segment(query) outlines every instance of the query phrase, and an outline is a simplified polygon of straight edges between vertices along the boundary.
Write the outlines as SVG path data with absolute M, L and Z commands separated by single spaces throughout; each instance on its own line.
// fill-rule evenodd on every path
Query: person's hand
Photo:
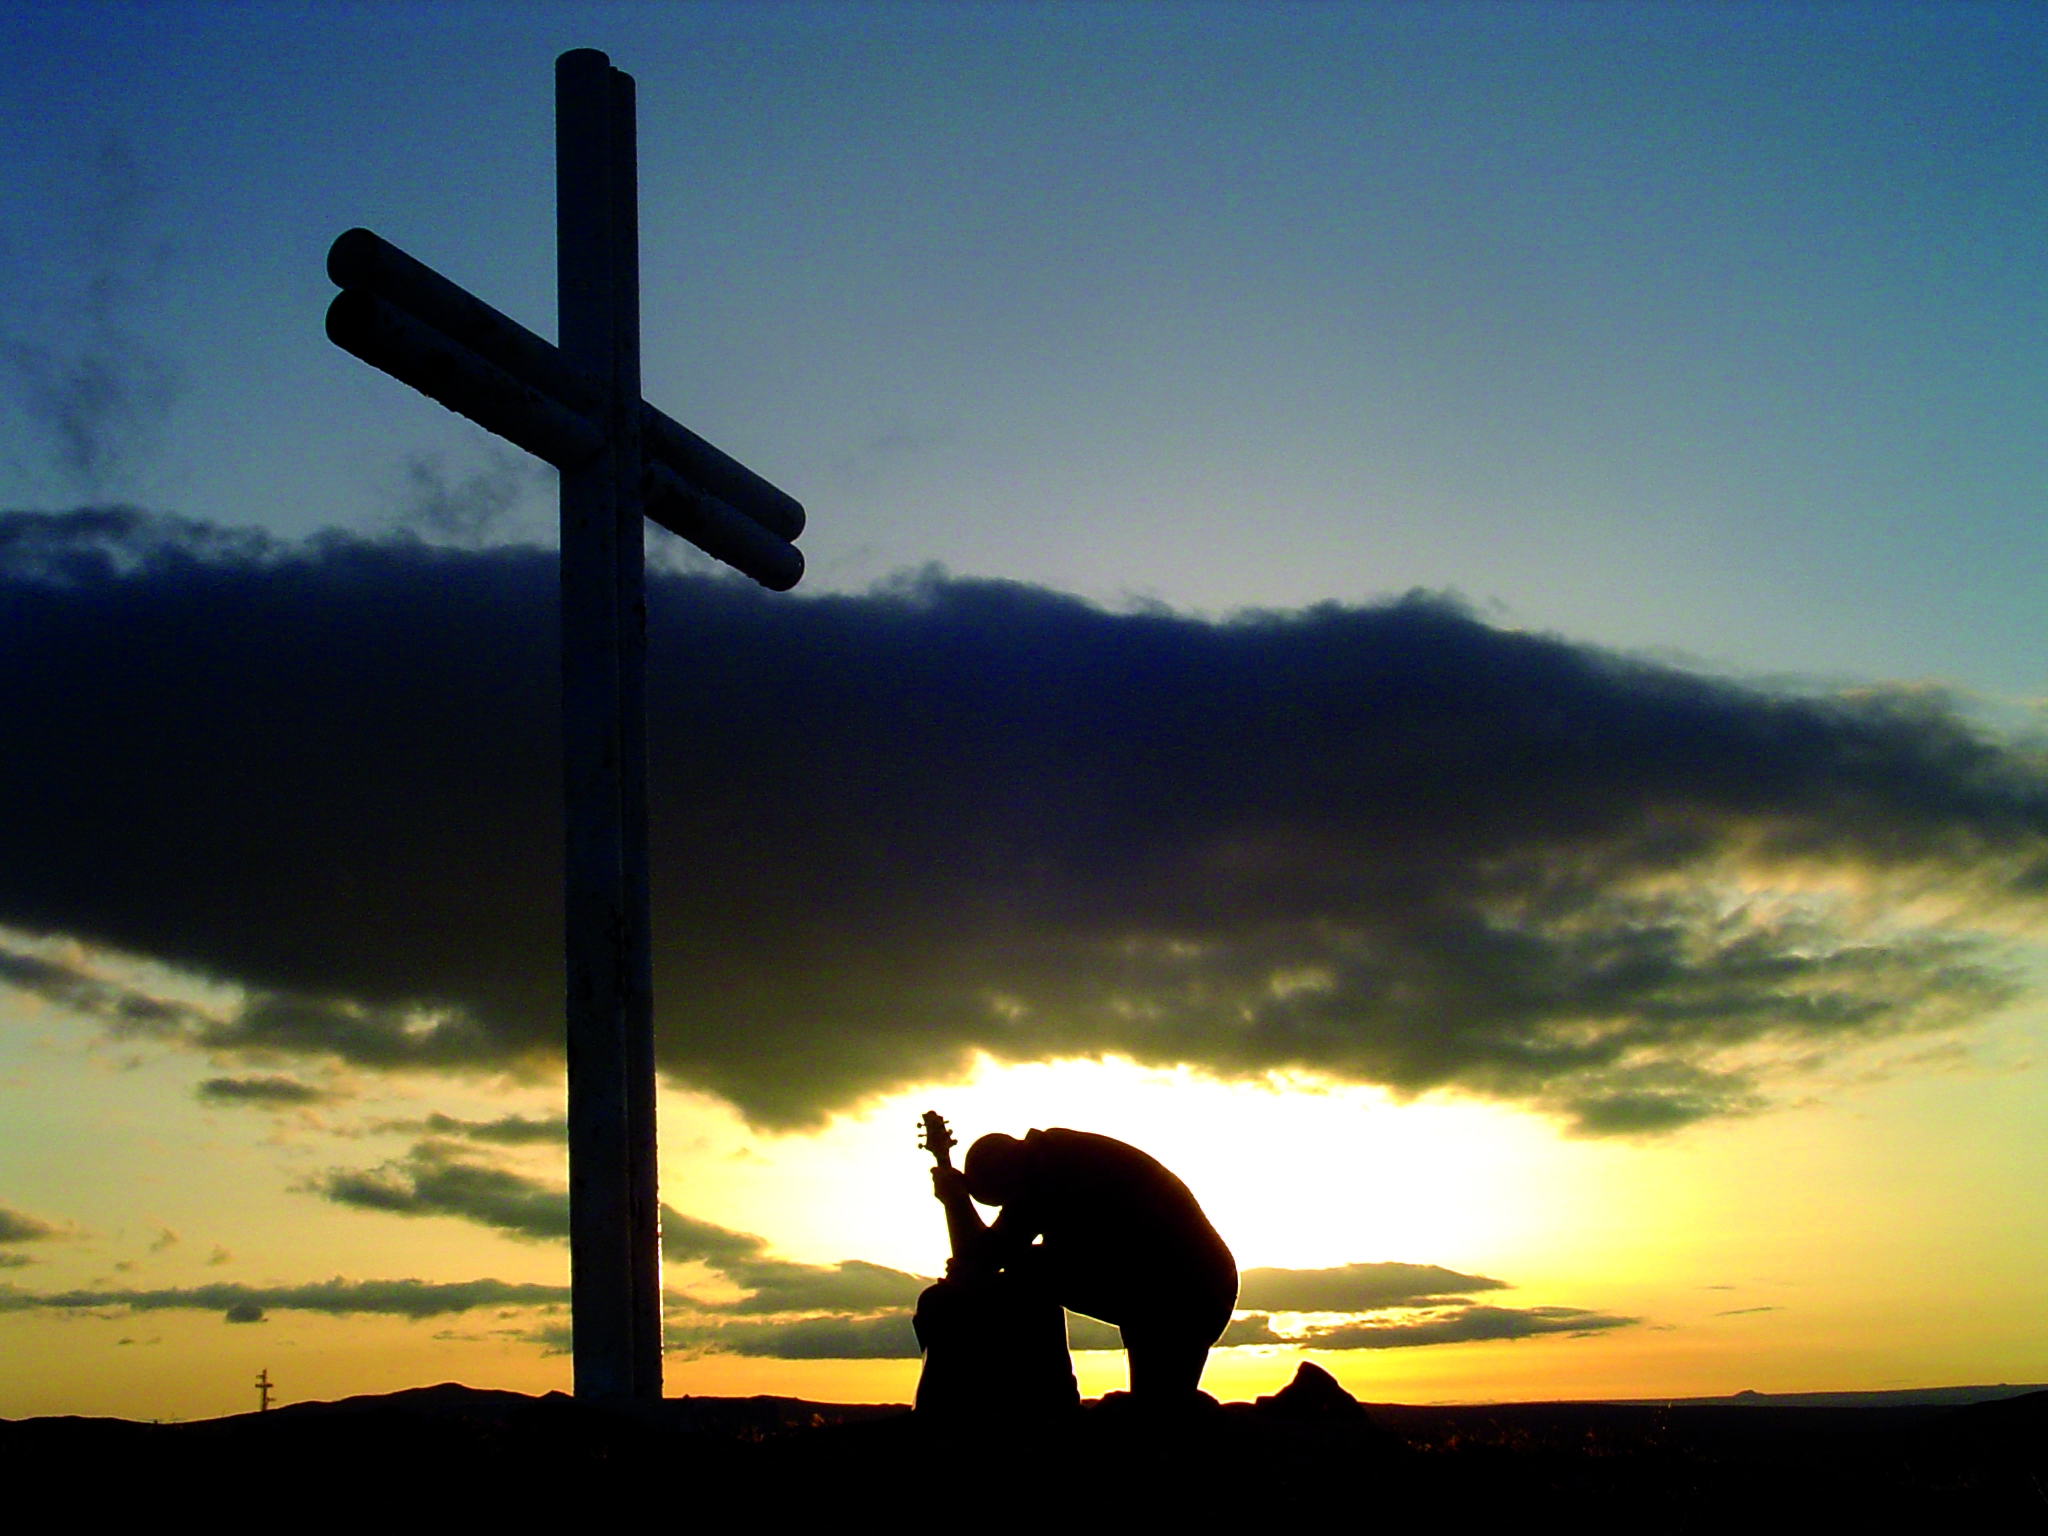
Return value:
M 935 1198 L 943 1202 L 961 1198 L 970 1198 L 966 1177 L 963 1172 L 954 1167 L 933 1167 L 932 1179 Z

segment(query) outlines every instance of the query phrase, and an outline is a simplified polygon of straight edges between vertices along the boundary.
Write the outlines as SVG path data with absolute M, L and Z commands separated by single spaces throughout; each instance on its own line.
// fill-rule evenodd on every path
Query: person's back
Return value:
M 1060 1128 L 1030 1131 L 1022 1141 L 1032 1172 L 1005 1204 L 999 1226 L 1008 1223 L 1042 1233 L 1045 1260 L 1067 1307 L 1118 1325 L 1162 1311 L 1213 1313 L 1222 1299 L 1219 1333 L 1235 1299 L 1237 1275 L 1233 1257 L 1184 1183 L 1151 1156 L 1128 1144 L 1103 1135 Z

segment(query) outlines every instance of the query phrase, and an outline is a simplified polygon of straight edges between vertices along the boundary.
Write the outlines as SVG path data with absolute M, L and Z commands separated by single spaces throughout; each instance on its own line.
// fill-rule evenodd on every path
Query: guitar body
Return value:
M 996 1270 L 980 1262 L 977 1239 L 984 1230 L 970 1200 L 947 1201 L 947 1222 L 953 1253 L 945 1278 L 920 1295 L 913 1324 L 925 1358 L 914 1405 L 920 1414 L 946 1418 L 1043 1417 L 1078 1408 L 1079 1397 L 1068 1348 L 1064 1309 L 1030 1262 Z M 929 1111 L 923 1116 L 924 1145 L 940 1167 L 950 1167 L 949 1153 L 955 1143 L 941 1116 Z

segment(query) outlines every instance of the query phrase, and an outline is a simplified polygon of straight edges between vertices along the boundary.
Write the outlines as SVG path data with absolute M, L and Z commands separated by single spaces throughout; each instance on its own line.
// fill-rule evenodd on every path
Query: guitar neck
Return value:
M 948 1273 L 959 1274 L 977 1272 L 984 1264 L 983 1241 L 987 1230 L 967 1195 L 956 1195 L 944 1201 L 948 1237 L 953 1263 Z
M 976 1263 L 981 1237 L 986 1230 L 968 1195 L 956 1187 L 942 1196 L 953 1263 L 948 1266 L 949 1274 Z M 932 1155 L 936 1167 L 951 1170 L 953 1166 L 950 1154 L 954 1142 L 941 1121 L 927 1118 L 925 1149 Z

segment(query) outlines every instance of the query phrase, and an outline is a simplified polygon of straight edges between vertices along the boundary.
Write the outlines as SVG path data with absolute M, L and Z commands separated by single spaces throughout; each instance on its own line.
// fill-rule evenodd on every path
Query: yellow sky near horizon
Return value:
M 2040 1008 L 2031 1006 L 1956 1041 L 1894 1040 L 1840 1058 L 1801 1080 L 1802 1101 L 1645 1140 L 1571 1138 L 1538 1113 L 1448 1094 L 1400 1104 L 1378 1090 L 1283 1080 L 1238 1085 L 1111 1060 L 1007 1067 L 983 1060 L 967 1081 L 903 1090 L 806 1135 L 763 1135 L 710 1097 L 668 1091 L 663 1103 L 663 1198 L 690 1216 L 764 1238 L 773 1257 L 824 1266 L 851 1258 L 926 1275 L 943 1265 L 943 1227 L 914 1138 L 917 1112 L 936 1107 L 962 1136 L 1055 1123 L 1105 1131 L 1147 1148 L 1190 1183 L 1246 1269 L 1400 1260 L 1505 1281 L 1478 1301 L 1518 1307 L 1572 1307 L 1641 1321 L 1591 1334 L 1345 1351 L 1266 1347 L 1215 1351 L 1205 1385 L 1225 1399 L 1274 1391 L 1309 1357 L 1363 1398 L 1400 1401 L 1679 1396 L 2048 1380 L 2048 1347 L 2034 1324 L 2048 1291 L 2048 1221 L 2038 1197 Z M 311 1182 L 333 1168 L 368 1169 L 401 1155 L 416 1133 L 393 1127 L 439 1113 L 470 1119 L 558 1113 L 559 1084 L 500 1079 L 300 1072 L 335 1095 L 322 1104 L 274 1109 L 201 1103 L 194 1089 L 221 1067 L 172 1046 L 109 1039 L 86 1019 L 8 999 L 0 1052 L 0 1204 L 47 1219 L 61 1234 L 6 1250 L 26 1259 L 0 1276 L 17 1293 L 378 1279 L 564 1284 L 566 1250 L 455 1219 L 348 1208 L 317 1197 Z M 259 1368 L 293 1401 L 453 1380 L 534 1392 L 568 1387 L 568 1359 L 533 1337 L 551 1318 L 526 1308 L 486 1308 L 417 1320 L 272 1309 L 261 1325 L 227 1325 L 218 1310 L 0 1310 L 0 1417 L 73 1412 L 187 1418 L 247 1409 Z M 666 1374 L 671 1395 L 771 1393 L 831 1400 L 907 1400 L 917 1375 L 911 1360 L 790 1360 L 672 1352 Z M 494 1148 L 497 1163 L 558 1184 L 558 1147 Z M 1120 1354 L 1077 1353 L 1084 1393 L 1122 1386 Z M 670 1268 L 670 1288 L 703 1283 L 700 1270 Z

